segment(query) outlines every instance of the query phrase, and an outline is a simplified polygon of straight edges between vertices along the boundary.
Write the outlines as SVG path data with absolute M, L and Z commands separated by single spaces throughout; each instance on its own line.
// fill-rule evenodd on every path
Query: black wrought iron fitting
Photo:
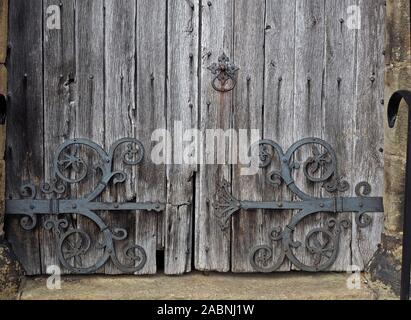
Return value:
M 165 210 L 165 205 L 161 203 L 141 202 L 101 202 L 96 199 L 106 190 L 108 186 L 123 183 L 127 180 L 127 172 L 114 170 L 114 162 L 120 158 L 125 165 L 133 166 L 140 164 L 144 157 L 144 148 L 140 141 L 132 138 L 125 138 L 115 142 L 107 153 L 100 145 L 86 139 L 77 139 L 69 140 L 60 145 L 56 151 L 53 160 L 51 181 L 44 183 L 37 187 L 33 184 L 23 185 L 20 190 L 21 199 L 6 200 L 6 214 L 10 216 L 22 216 L 20 223 L 25 230 L 32 230 L 37 226 L 38 216 L 49 215 L 43 223 L 43 227 L 57 235 L 56 250 L 60 263 L 71 272 L 82 274 L 95 272 L 111 260 L 118 269 L 126 273 L 133 273 L 143 268 L 147 259 L 145 249 L 133 243 L 123 246 L 124 257 L 129 260 L 125 263 L 120 262 L 117 256 L 115 241 L 122 241 L 127 239 L 127 230 L 120 228 L 112 228 L 95 212 L 106 211 L 122 213 L 132 210 L 143 210 L 157 212 Z M 92 238 L 86 231 L 71 226 L 72 214 L 84 217 L 92 221 L 97 227 L 100 233 L 96 237 L 100 241 L 95 244 L 101 255 L 93 265 L 82 265 L 83 258 L 90 249 L 92 244 Z M 77 199 L 67 199 L 67 185 L 83 182 L 86 178 L 97 179 L 96 187 L 90 193 Z M 93 157 L 98 159 L 92 171 L 89 163 L 93 163 Z M 86 153 L 87 157 L 78 155 L 80 151 Z M 37 197 L 39 193 L 50 197 Z M 100 179 L 96 177 L 98 171 Z
M 218 63 L 214 63 L 210 66 L 208 68 L 211 72 L 215 76 L 212 81 L 212 86 L 216 91 L 223 92 L 228 92 L 234 89 L 236 85 L 236 74 L 239 68 L 232 63 L 229 58 L 224 52 L 218 59 Z
M 337 172 L 337 158 L 334 150 L 326 141 L 315 138 L 306 138 L 295 143 L 284 153 L 282 149 L 276 142 L 269 140 L 262 140 L 252 146 L 251 151 L 260 168 L 268 168 L 278 158 L 280 162 L 280 169 L 268 172 L 267 181 L 273 186 L 277 187 L 284 183 L 288 188 L 299 200 L 295 201 L 276 201 L 270 202 L 244 201 L 236 199 L 231 193 L 229 183 L 224 180 L 217 192 L 214 203 L 215 213 L 220 222 L 221 229 L 225 231 L 230 225 L 230 218 L 240 210 L 248 210 L 261 209 L 272 210 L 273 214 L 279 214 L 281 210 L 291 210 L 298 211 L 292 217 L 285 228 L 275 226 L 271 231 L 269 236 L 273 243 L 255 246 L 250 253 L 250 262 L 255 271 L 266 272 L 272 272 L 280 268 L 286 258 L 295 266 L 303 271 L 314 272 L 326 270 L 332 266 L 338 256 L 341 232 L 352 224 L 348 218 L 337 218 L 339 213 L 356 212 L 355 221 L 358 227 L 365 228 L 371 224 L 372 218 L 368 213 L 383 212 L 383 201 L 381 197 L 367 197 L 371 192 L 371 186 L 366 182 L 361 182 L 355 187 L 356 197 L 344 197 L 335 195 L 327 198 L 318 198 L 305 193 L 297 184 L 293 177 L 293 171 L 302 170 L 306 179 L 313 183 L 322 183 L 322 187 L 329 193 L 344 192 L 348 190 L 350 186 Z M 319 212 L 334 214 L 329 219 L 325 227 L 314 228 L 305 235 L 304 244 L 294 240 L 294 231 L 299 223 L 309 216 Z M 305 160 L 303 164 L 298 163 L 293 160 L 296 152 L 305 145 L 311 145 L 312 155 Z M 314 257 L 312 265 L 308 265 L 300 260 L 293 251 L 302 246 Z M 278 255 L 274 256 L 274 247 L 279 248 Z
M 401 300 L 409 300 L 410 296 L 410 280 L 411 258 L 411 183 L 411 113 L 409 113 L 408 122 L 408 141 L 407 150 L 405 188 L 403 223 L 403 242 L 402 261 L 401 284 L 400 296 Z M 388 121 L 390 129 L 394 127 L 397 117 L 401 101 L 404 100 L 410 109 L 411 107 L 411 92 L 403 90 L 394 93 L 391 97 L 388 106 Z

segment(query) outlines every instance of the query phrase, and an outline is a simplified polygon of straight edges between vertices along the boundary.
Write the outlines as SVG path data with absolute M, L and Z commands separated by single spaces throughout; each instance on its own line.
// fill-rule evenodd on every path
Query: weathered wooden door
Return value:
M 122 162 L 123 152 L 136 150 L 127 144 L 122 145 L 113 157 L 113 171 L 124 171 L 128 178 L 122 183 L 107 185 L 96 201 L 107 204 L 97 215 L 104 223 L 103 228 L 79 212 L 79 207 L 71 202 L 48 201 L 49 213 L 38 215 L 36 226 L 27 231 L 22 229 L 20 216 L 7 215 L 7 236 L 28 274 L 44 274 L 51 265 L 61 265 L 62 235 L 78 229 L 66 243 L 65 254 L 78 269 L 63 268 L 63 272 L 74 272 L 94 266 L 90 272 L 114 274 L 132 271 L 119 268 L 119 264 L 142 265 L 137 274 L 152 274 L 162 270 L 168 274 L 180 274 L 194 270 L 248 272 L 258 271 L 250 256 L 256 246 L 271 245 L 273 257 L 258 256 L 270 265 L 283 252 L 272 231 L 285 230 L 296 211 L 287 208 L 287 203 L 298 200 L 285 183 L 280 185 L 272 173 L 279 165 L 276 160 L 252 175 L 243 175 L 244 164 L 229 161 L 234 150 L 249 149 L 238 141 L 242 131 L 251 143 L 251 129 L 259 132 L 258 139 L 274 140 L 284 151 L 301 139 L 312 137 L 326 141 L 334 148 L 339 167 L 332 177 L 338 196 L 355 196 L 355 186 L 366 180 L 372 187 L 372 195 L 382 196 L 384 28 L 384 0 L 173 0 L 163 1 L 141 0 L 33 1 L 15 0 L 10 2 L 9 23 L 10 50 L 8 55 L 9 97 L 7 140 L 7 196 L 10 201 L 33 195 L 33 189 L 20 187 L 30 182 L 38 186 L 53 178 L 56 148 L 67 140 L 84 138 L 93 141 L 107 152 L 118 139 L 129 137 L 138 139 L 145 150 L 144 159 L 135 166 Z M 329 226 L 330 217 L 353 221 L 351 226 L 338 227 L 339 252 L 329 270 L 346 271 L 354 265 L 363 268 L 376 250 L 382 229 L 382 213 L 372 213 L 373 222 L 361 228 L 355 221 L 358 215 L 350 212 L 335 214 L 319 213 L 310 215 L 293 228 L 295 257 L 304 264 L 315 266 L 319 255 L 329 255 L 325 233 L 317 240 L 320 251 L 310 252 L 310 246 L 302 245 L 310 231 Z M 304 172 L 306 160 L 317 156 L 321 164 L 329 164 L 332 156 L 323 143 L 314 148 L 311 143 L 296 151 L 287 165 L 293 173 L 292 180 L 306 193 L 316 197 L 337 198 L 326 191 L 326 185 L 309 180 Z M 230 147 L 224 150 L 225 162 L 181 162 L 179 152 L 174 152 L 176 142 L 198 145 L 197 154 L 209 155 L 210 149 L 207 139 L 191 140 L 184 133 L 197 128 L 204 138 L 211 129 L 223 129 L 223 136 L 232 137 Z M 215 206 L 219 187 L 224 180 L 234 200 L 275 203 L 277 210 L 241 208 L 228 219 L 225 228 L 221 228 L 221 216 Z M 87 163 L 90 169 L 86 180 L 70 184 L 65 191 L 64 199 L 80 199 L 99 187 L 104 169 L 94 150 Z M 224 54 L 239 68 L 228 86 L 235 86 L 231 91 L 219 92 L 212 85 L 215 76 L 209 68 Z M 170 134 L 165 144 L 173 149 L 164 163 L 159 164 L 152 158 L 164 136 L 156 129 L 166 129 Z M 149 203 L 160 204 L 161 212 L 134 209 L 124 203 Z M 300 268 L 285 258 L 277 270 L 287 271 Z M 84 145 L 70 150 L 71 160 L 88 150 Z M 111 233 L 113 248 L 101 246 L 108 229 Z M 99 265 L 100 258 L 113 254 L 108 249 L 116 251 L 117 263 L 110 259 Z M 50 199 L 63 197 L 57 193 L 38 194 L 37 198 Z M 81 175 L 71 161 L 69 177 Z M 39 210 L 28 200 L 26 212 Z M 120 237 L 119 227 L 127 232 L 128 238 Z M 328 169 L 321 166 L 316 174 L 326 174 Z M 43 186 L 43 191 L 51 191 L 52 185 Z M 26 217 L 22 224 L 33 222 Z

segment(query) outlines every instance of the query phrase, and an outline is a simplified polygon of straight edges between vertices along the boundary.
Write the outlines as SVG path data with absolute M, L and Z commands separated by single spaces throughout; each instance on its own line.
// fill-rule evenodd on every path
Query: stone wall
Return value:
M 400 108 L 400 113 L 395 128 L 389 129 L 385 120 L 385 185 L 384 204 L 385 216 L 384 231 L 381 246 L 371 263 L 369 269 L 373 279 L 381 281 L 391 286 L 397 294 L 399 293 L 400 275 L 401 266 L 403 213 L 405 165 L 406 161 L 408 107 L 404 103 Z M 386 82 L 385 89 L 386 105 L 393 92 L 401 89 L 406 90 L 411 90 L 411 58 L 410 35 L 410 0 L 387 0 L 386 35 Z
M 8 0 L 0 0 L 0 95 L 2 95 L 0 102 L 4 108 L 4 100 L 7 95 L 7 71 L 5 65 L 7 53 L 7 24 L 8 4 Z M 5 144 L 5 122 L 0 120 L 0 238 L 1 240 L 4 236 L 4 203 L 5 181 L 5 171 L 4 150 Z M 0 113 L 5 110 L 0 109 Z M 2 118 L 0 114 L 0 119 Z

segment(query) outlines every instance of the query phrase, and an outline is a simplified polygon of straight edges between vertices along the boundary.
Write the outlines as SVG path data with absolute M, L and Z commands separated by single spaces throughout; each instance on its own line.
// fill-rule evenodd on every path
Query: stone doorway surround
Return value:
M 407 130 L 408 108 L 404 102 L 400 109 L 399 120 L 394 129 L 388 129 L 386 120 L 384 124 L 385 130 L 384 165 L 385 169 L 384 209 L 385 213 L 384 228 L 381 245 L 369 265 L 368 270 L 373 281 L 379 281 L 391 287 L 395 293 L 399 296 L 400 285 L 403 221 L 404 188 L 407 141 Z M 387 0 L 385 64 L 386 62 L 385 89 L 385 105 L 393 93 L 398 90 L 411 90 L 411 84 L 410 3 L 409 0 Z

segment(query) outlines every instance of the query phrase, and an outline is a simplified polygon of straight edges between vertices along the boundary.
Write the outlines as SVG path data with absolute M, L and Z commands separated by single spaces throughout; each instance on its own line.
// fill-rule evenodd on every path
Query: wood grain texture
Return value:
M 105 1 L 104 42 L 104 67 L 105 94 L 104 135 L 105 149 L 109 150 L 110 146 L 118 140 L 123 138 L 135 136 L 135 128 L 133 114 L 135 107 L 135 61 L 136 43 L 135 38 L 136 4 L 135 0 L 122 0 L 118 1 Z M 136 201 L 136 179 L 133 167 L 123 163 L 122 154 L 126 149 L 128 145 L 122 145 L 115 155 L 114 170 L 122 170 L 129 176 L 124 183 L 109 187 L 104 197 L 104 201 L 119 202 Z M 107 212 L 103 215 L 105 222 L 112 228 L 121 228 L 126 230 L 128 235 L 126 240 L 117 242 L 115 246 L 118 259 L 122 263 L 128 265 L 132 262 L 125 256 L 125 249 L 129 246 L 135 244 L 136 223 L 135 212 Z M 105 274 L 116 274 L 121 273 L 111 261 L 105 265 Z M 153 252 L 148 251 L 148 258 L 153 257 Z M 146 267 L 153 264 L 150 258 Z M 147 249 L 145 244 L 137 243 L 143 246 Z
M 241 68 L 237 85 L 234 90 L 234 104 L 233 127 L 236 130 L 244 129 L 248 130 L 255 129 L 259 130 L 261 139 L 262 129 L 264 75 L 264 22 L 265 4 L 256 5 L 256 1 L 244 1 L 235 1 L 234 8 L 235 15 L 234 20 L 234 62 Z M 263 219 L 262 209 L 253 211 L 242 211 L 234 216 L 232 220 L 232 226 L 231 267 L 233 272 L 249 272 L 254 271 L 248 259 L 252 247 L 261 242 Z M 233 169 L 232 185 L 234 197 L 242 200 L 261 201 L 263 194 L 263 177 L 260 170 L 256 175 L 242 175 L 241 171 L 242 165 L 235 165 Z M 238 152 L 247 152 L 248 147 Z M 242 141 L 239 146 L 245 148 Z M 257 141 L 248 141 L 252 144 Z
M 322 138 L 322 109 L 323 79 L 325 67 L 324 62 L 325 21 L 324 8 L 324 0 L 303 0 L 296 2 L 295 37 L 295 71 L 294 75 L 295 79 L 294 86 L 294 124 L 293 137 L 295 142 L 301 139 L 309 137 Z M 294 233 L 294 239 L 305 244 L 305 235 L 312 229 L 322 224 L 326 217 L 321 214 L 316 214 L 308 217 L 298 224 Z M 307 193 L 313 196 L 321 196 L 320 186 L 314 184 L 307 180 L 301 169 L 294 172 L 294 178 L 298 186 Z M 295 250 L 296 257 L 305 264 L 313 265 L 314 261 L 314 257 L 306 250 L 305 246 L 301 246 Z M 295 161 L 303 164 L 312 154 L 311 146 L 306 146 L 301 148 L 295 154 Z
M 9 90 L 10 94 L 8 104 L 7 149 L 6 153 L 7 165 L 7 192 L 8 198 L 18 198 L 21 185 L 28 182 L 38 185 L 42 180 L 44 175 L 43 160 L 43 81 L 42 74 L 43 70 L 42 51 L 42 7 L 38 3 L 21 0 L 15 0 L 10 8 L 9 13 L 9 38 L 11 49 L 7 62 L 7 69 L 12 71 L 9 75 Z M 21 228 L 19 219 L 10 217 L 7 221 L 6 230 L 7 238 L 23 267 L 28 275 L 41 274 L 41 266 L 38 227 L 31 231 L 26 231 Z
M 97 0 L 90 1 L 76 1 L 76 79 L 76 92 L 75 96 L 77 104 L 75 114 L 76 119 L 75 134 L 76 137 L 89 139 L 104 147 L 105 131 L 105 69 L 104 56 L 105 38 L 104 31 L 105 11 L 103 1 Z M 78 214 L 77 219 L 77 226 L 91 235 L 94 235 L 93 244 L 82 260 L 82 266 L 87 267 L 94 265 L 98 258 L 102 256 L 103 250 L 96 247 L 97 242 L 102 240 L 100 238 L 100 233 L 96 225 L 90 220 Z M 98 182 L 98 177 L 95 172 L 90 171 L 89 178 L 79 184 L 77 190 L 77 196 L 80 197 L 93 191 Z M 95 156 L 88 156 L 88 164 L 90 168 L 96 167 L 99 159 Z M 82 148 L 78 151 L 83 155 L 90 155 L 88 148 Z M 104 270 L 97 270 L 98 274 L 104 272 Z
M 347 7 L 357 4 L 355 0 L 332 0 L 325 3 L 325 30 L 326 52 L 323 102 L 323 137 L 334 149 L 337 155 L 337 173 L 350 184 L 350 188 L 347 192 L 334 194 L 342 196 L 355 196 L 353 178 L 355 174 L 355 166 L 353 162 L 353 150 L 354 114 L 352 109 L 355 104 L 355 77 L 357 64 L 356 55 L 356 30 L 348 28 L 347 21 Z M 350 270 L 351 260 L 351 229 L 343 229 L 340 235 L 340 250 L 337 259 L 331 268 L 336 271 L 345 271 Z M 349 212 L 335 217 L 339 219 L 352 217 Z M 323 189 L 322 196 L 326 197 L 333 196 Z
M 2 64 L 0 64 L 0 94 L 3 94 L 6 98 L 7 96 L 7 95 L 8 89 L 7 91 L 8 85 L 7 81 L 8 79 L 8 75 L 6 65 Z M 5 152 L 5 145 L 4 145 L 0 147 L 0 152 L 3 153 Z
M 229 57 L 233 58 L 233 15 L 234 1 L 230 0 L 214 1 L 209 5 L 203 7 L 201 18 L 202 23 L 201 44 L 201 101 L 200 128 L 203 138 L 201 146 L 202 160 L 196 183 L 195 234 L 195 266 L 197 270 L 226 272 L 230 270 L 230 245 L 231 227 L 224 231 L 220 228 L 213 204 L 215 194 L 218 186 L 224 179 L 231 182 L 231 173 L 230 154 L 235 146 L 230 144 L 229 139 L 232 120 L 232 92 L 221 93 L 214 90 L 211 85 L 215 76 L 207 68 L 213 63 L 217 62 L 220 55 L 224 53 Z M 220 130 L 212 133 L 212 129 Z
M 383 135 L 384 107 L 383 103 L 384 85 L 384 33 L 385 5 L 384 1 L 363 0 L 359 2 L 361 13 L 361 28 L 358 32 L 357 68 L 356 89 L 355 127 L 353 151 L 354 155 L 355 175 L 354 179 L 355 183 L 362 181 L 368 181 L 372 188 L 372 196 L 383 196 L 383 155 L 381 151 L 383 147 Z M 383 225 L 383 213 L 372 213 L 373 221 L 371 226 L 361 229 L 353 225 L 352 264 L 363 268 L 370 260 L 380 242 Z
M 44 19 L 43 36 L 44 76 L 44 155 L 43 163 L 45 176 L 41 178 L 45 182 L 51 182 L 53 171 L 52 165 L 55 151 L 60 144 L 66 140 L 74 137 L 75 121 L 74 81 L 76 69 L 75 64 L 75 49 L 74 20 L 75 16 L 73 0 L 63 2 L 65 3 L 60 7 L 61 19 L 61 29 L 49 29 Z M 46 215 L 41 217 L 39 229 L 39 237 L 41 245 L 41 267 L 42 273 L 47 273 L 47 267 L 53 265 L 59 265 L 57 254 L 57 246 L 58 236 L 52 231 L 42 227 L 45 221 L 50 219 L 57 220 L 57 216 Z M 48 0 L 43 2 L 43 12 L 47 12 L 48 6 L 56 4 L 52 0 Z M 68 271 L 63 270 L 64 274 Z M 48 198 L 52 198 L 51 194 Z
M 295 27 L 296 2 L 287 0 L 268 0 L 265 17 L 265 73 L 264 84 L 264 125 L 263 138 L 275 141 L 285 150 L 294 143 L 293 128 L 294 123 L 290 115 L 294 114 L 294 71 L 295 59 L 294 55 L 295 45 L 294 35 Z M 293 212 L 287 211 L 275 212 L 267 210 L 264 214 L 262 230 L 262 244 L 274 244 L 274 256 L 279 256 L 281 243 L 271 241 L 269 235 L 272 228 L 279 227 L 283 229 L 289 222 Z M 279 157 L 274 154 L 273 165 L 263 170 L 263 201 L 276 201 L 291 200 L 292 196 L 284 184 L 278 189 L 267 182 L 267 174 L 273 170 L 279 170 L 281 165 Z M 290 264 L 287 260 L 278 271 L 290 271 Z
M 174 146 L 183 144 L 184 137 L 183 132 L 187 129 L 197 128 L 198 122 L 198 21 L 199 6 L 198 2 L 170 0 L 168 4 L 168 49 L 167 102 L 167 128 L 172 134 Z M 187 163 L 184 158 L 190 158 L 190 150 L 185 156 L 183 150 L 174 147 L 171 159 L 171 165 L 167 166 L 167 204 L 165 224 L 166 231 L 165 250 L 165 274 L 179 274 L 191 271 L 192 243 L 193 199 L 193 184 L 195 180 L 196 166 Z M 187 141 L 183 145 L 188 146 L 193 140 L 189 137 L 185 137 Z
M 5 211 L 5 197 L 4 199 L 5 191 L 5 185 L 6 177 L 5 179 L 6 169 L 6 163 L 4 160 L 0 160 L 0 191 L 3 195 L 4 194 L 0 200 L 0 239 L 3 240 L 5 235 L 4 231 Z M 0 133 L 1 134 L 2 134 L 6 131 L 4 131 Z M 5 134 L 3 136 L 5 139 Z
M 136 178 L 136 192 L 138 201 L 166 202 L 166 175 L 165 164 L 154 164 L 151 160 L 151 154 L 156 143 L 151 141 L 151 136 L 155 129 L 166 129 L 166 23 L 167 1 L 156 1 L 144 0 L 138 3 L 136 25 L 136 108 L 133 112 L 136 137 L 144 144 L 146 151 L 146 159 L 143 164 L 137 167 Z M 163 250 L 165 233 L 164 228 L 164 222 L 165 212 L 158 213 L 150 212 L 138 212 L 136 226 L 136 243 L 141 244 L 146 248 L 148 260 L 147 266 L 140 272 L 155 273 L 157 269 L 156 264 L 156 249 Z

